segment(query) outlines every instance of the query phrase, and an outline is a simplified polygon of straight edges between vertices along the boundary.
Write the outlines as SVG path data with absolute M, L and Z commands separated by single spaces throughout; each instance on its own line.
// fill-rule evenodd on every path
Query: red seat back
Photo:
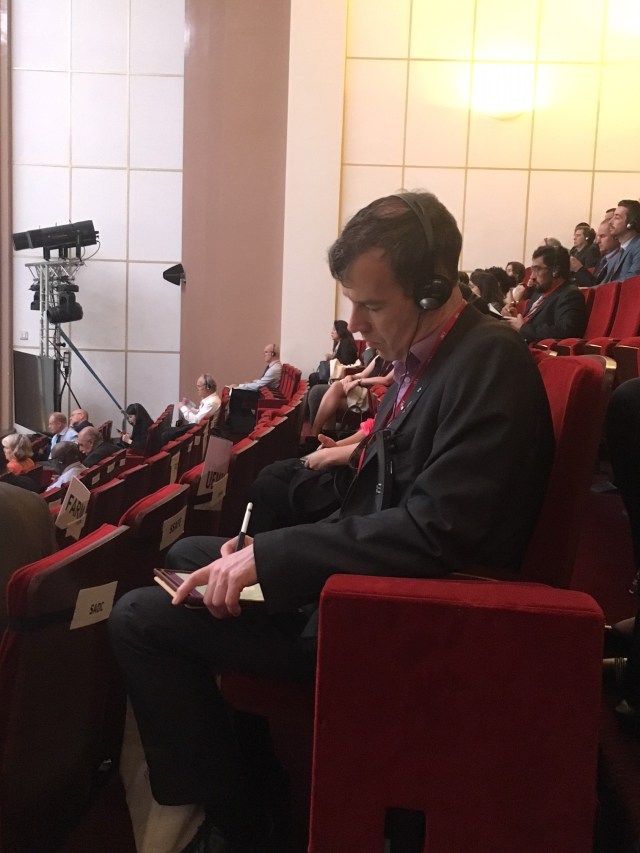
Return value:
M 0 651 L 0 798 L 2 850 L 56 850 L 61 830 L 83 813 L 93 789 L 97 767 L 107 758 L 117 760 L 124 711 L 125 697 L 107 639 L 106 621 L 114 601 L 129 588 L 125 561 L 127 529 L 105 525 L 87 537 L 47 558 L 19 569 L 10 579 L 7 589 L 7 609 L 11 624 L 3 636 Z
M 621 283 L 614 320 L 609 334 L 611 338 L 619 339 L 637 335 L 640 330 L 640 276 L 635 276 Z
M 620 290 L 620 282 L 611 282 L 600 286 L 595 289 L 592 305 L 584 335 L 585 341 L 597 337 L 608 336 L 612 326 L 617 307 Z
M 561 357 L 542 356 L 538 363 L 549 401 L 553 423 L 556 447 L 546 497 L 522 567 L 521 578 L 563 587 L 569 587 L 577 549 L 582 515 L 596 463 L 610 388 L 602 361 L 596 357 L 565 356 Z

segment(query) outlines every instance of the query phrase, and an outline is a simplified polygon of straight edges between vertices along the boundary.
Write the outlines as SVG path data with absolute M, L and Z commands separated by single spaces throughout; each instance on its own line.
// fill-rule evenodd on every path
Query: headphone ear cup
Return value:
M 438 310 L 449 298 L 452 292 L 452 286 L 450 281 L 444 276 L 437 276 L 432 279 L 425 282 L 418 288 L 414 294 L 414 300 L 420 309 L 426 311 Z

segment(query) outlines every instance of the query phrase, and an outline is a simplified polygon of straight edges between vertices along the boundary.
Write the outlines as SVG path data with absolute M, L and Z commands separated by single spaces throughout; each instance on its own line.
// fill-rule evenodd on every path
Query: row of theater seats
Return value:
M 166 551 L 185 532 L 237 532 L 253 477 L 267 462 L 296 453 L 306 385 L 298 379 L 296 390 L 277 408 L 266 408 L 251 435 L 237 442 L 232 451 L 226 496 L 221 510 L 199 512 L 198 486 L 211 429 L 207 419 L 142 461 L 123 450 L 81 475 L 91 494 L 86 522 L 79 541 L 63 540 L 64 547 L 56 554 L 14 572 L 7 589 L 7 610 L 10 622 L 0 645 L 0 691 L 4 697 L 0 709 L 0 851 L 52 849 L 81 815 L 93 793 L 97 767 L 118 756 L 122 731 L 125 696 L 109 651 L 106 634 L 106 620 L 116 600 L 128 590 L 152 583 L 153 569 L 163 564 Z M 45 496 L 54 514 L 59 511 L 65 489 Z
M 640 275 L 621 282 L 612 282 L 592 288 L 580 288 L 584 295 L 589 313 L 586 329 L 583 338 L 569 338 L 560 340 L 546 339 L 538 342 L 537 346 L 541 348 L 549 348 L 562 355 L 595 354 L 605 355 L 615 359 L 617 365 L 615 382 L 619 383 L 638 376 L 640 372 L 640 282 Z

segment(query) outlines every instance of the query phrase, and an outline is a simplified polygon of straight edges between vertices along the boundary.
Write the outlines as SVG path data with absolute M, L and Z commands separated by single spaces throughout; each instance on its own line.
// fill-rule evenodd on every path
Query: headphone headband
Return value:
M 424 281 L 414 286 L 413 298 L 420 310 L 437 310 L 448 300 L 452 292 L 452 285 L 448 278 L 440 274 L 436 275 L 434 269 L 434 252 L 435 242 L 432 224 L 423 206 L 419 194 L 411 192 L 395 193 L 394 197 L 401 199 L 414 214 L 420 223 L 426 242 L 426 275 Z

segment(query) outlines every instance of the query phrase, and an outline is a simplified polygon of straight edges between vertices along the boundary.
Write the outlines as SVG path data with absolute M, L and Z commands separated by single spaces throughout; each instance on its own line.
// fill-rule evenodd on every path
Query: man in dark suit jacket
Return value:
M 619 202 L 611 219 L 611 233 L 620 243 L 620 251 L 608 271 L 604 281 L 622 281 L 640 274 L 640 201 L 624 199 Z
M 353 485 L 341 508 L 325 521 L 261 533 L 236 552 L 236 542 L 195 536 L 173 546 L 166 567 L 194 571 L 174 600 L 177 605 L 195 585 L 206 585 L 204 601 L 210 613 L 173 606 L 163 590 L 138 590 L 121 599 L 109 623 L 114 649 L 125 675 L 147 754 L 152 789 L 157 800 L 166 804 L 197 802 L 206 807 L 207 820 L 189 850 L 210 850 L 222 834 L 234 840 L 239 829 L 234 818 L 247 795 L 236 739 L 211 677 L 211 671 L 245 671 L 290 680 L 312 679 L 315 665 L 315 615 L 323 585 L 334 572 L 433 578 L 457 569 L 489 565 L 518 568 L 543 499 L 553 453 L 553 439 L 548 405 L 541 378 L 520 335 L 465 305 L 456 283 L 461 237 L 454 219 L 432 194 L 422 193 L 381 198 L 354 216 L 330 251 L 330 268 L 352 305 L 350 328 L 361 333 L 394 367 L 397 379 L 386 395 Z M 263 610 L 242 610 L 239 598 L 242 588 L 260 582 L 266 603 Z M 516 520 L 504 524 L 504 508 L 517 502 Z
M 533 252 L 531 270 L 531 280 L 534 284 L 534 293 L 528 301 L 523 314 L 505 318 L 508 322 L 528 343 L 551 338 L 557 340 L 569 337 L 581 337 L 585 331 L 587 320 L 586 304 L 584 298 L 576 286 L 567 282 L 570 276 L 569 253 L 564 247 L 541 246 Z
M 570 262 L 575 284 L 580 287 L 590 287 L 605 282 L 609 270 L 617 261 L 617 257 L 620 247 L 619 241 L 611 232 L 611 216 L 601 222 L 597 230 L 595 241 L 600 252 L 600 258 L 592 273 L 575 258 L 571 257 Z
M 120 448 L 109 442 L 105 442 L 102 435 L 98 429 L 92 426 L 83 428 L 78 436 L 78 444 L 80 451 L 84 454 L 83 463 L 86 468 L 92 467 L 102 460 L 116 453 Z

